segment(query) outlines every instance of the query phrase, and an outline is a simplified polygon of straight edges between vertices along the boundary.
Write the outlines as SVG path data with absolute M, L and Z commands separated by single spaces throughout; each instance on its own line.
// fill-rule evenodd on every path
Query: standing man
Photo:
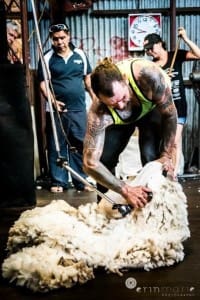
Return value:
M 115 177 L 115 168 L 117 164 L 119 156 L 126 146 L 137 125 L 138 120 L 145 118 L 150 113 L 155 106 L 161 116 L 160 129 L 162 133 L 162 142 L 157 150 L 159 153 L 156 158 L 163 164 L 163 169 L 173 176 L 172 155 L 176 130 L 176 124 L 177 120 L 176 109 L 172 100 L 170 81 L 168 77 L 163 70 L 153 63 L 144 59 L 128 59 L 115 64 L 105 58 L 94 70 L 91 76 L 92 89 L 98 98 L 98 101 L 94 101 L 90 109 L 88 117 L 88 125 L 84 143 L 84 170 L 92 177 L 96 180 L 98 189 L 105 192 L 110 189 L 120 194 L 135 208 L 144 207 L 148 200 L 148 196 L 149 188 L 143 186 L 133 187 Z M 145 127 L 148 129 L 148 122 Z
M 178 49 L 175 61 L 172 70 L 170 70 L 171 65 L 174 55 L 174 51 L 167 51 L 165 43 L 160 36 L 154 33 L 147 35 L 144 40 L 144 50 L 146 51 L 147 55 L 153 57 L 153 61 L 167 72 L 171 79 L 172 85 L 172 92 L 173 98 L 177 111 L 178 116 L 176 137 L 175 138 L 175 142 L 177 146 L 175 156 L 175 162 L 176 160 L 175 169 L 175 174 L 179 174 L 180 160 L 182 149 L 182 136 L 183 128 L 187 118 L 187 104 L 186 100 L 184 83 L 183 79 L 182 70 L 182 66 L 183 62 L 190 60 L 195 60 L 200 59 L 200 51 L 199 47 L 190 40 L 187 36 L 185 29 L 181 26 L 178 30 L 178 36 L 186 43 L 190 50 Z
M 69 164 L 80 176 L 87 178 L 82 169 L 82 162 L 83 140 L 86 129 L 86 117 L 85 88 L 92 97 L 92 92 L 90 80 L 91 67 L 85 54 L 82 50 L 73 46 L 70 41 L 70 32 L 69 27 L 65 24 L 55 24 L 50 27 L 49 31 L 52 42 L 52 49 L 47 52 L 44 57 L 46 65 L 49 70 L 50 78 L 53 89 L 51 96 L 52 104 L 55 110 L 54 115 L 60 150 L 60 156 L 68 158 Z M 68 173 L 66 169 L 57 165 L 58 154 L 56 150 L 49 109 L 47 104 L 46 124 L 47 140 L 47 145 L 49 169 L 52 182 L 51 192 L 58 193 L 68 188 Z M 41 93 L 47 98 L 47 93 L 41 65 L 40 63 L 38 70 Z M 85 189 L 84 185 L 78 180 L 72 177 L 72 181 L 77 191 L 81 191 Z M 68 151 L 68 141 L 75 151 Z

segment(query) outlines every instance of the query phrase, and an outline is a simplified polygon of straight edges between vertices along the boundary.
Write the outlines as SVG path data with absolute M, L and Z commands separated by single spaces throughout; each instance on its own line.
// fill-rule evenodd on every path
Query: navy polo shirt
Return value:
M 85 109 L 85 93 L 84 76 L 88 74 L 92 71 L 87 57 L 84 52 L 80 49 L 74 48 L 71 55 L 66 60 L 62 57 L 57 54 L 53 49 L 49 50 L 44 56 L 46 64 L 49 69 L 51 79 L 56 99 L 61 101 L 65 103 L 67 110 L 81 110 Z M 41 64 L 39 64 L 38 69 L 38 76 L 40 82 L 44 80 Z

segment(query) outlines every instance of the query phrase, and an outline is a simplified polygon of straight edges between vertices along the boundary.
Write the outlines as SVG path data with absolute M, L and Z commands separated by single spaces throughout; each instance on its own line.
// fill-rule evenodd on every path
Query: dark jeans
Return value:
M 119 157 L 120 153 L 124 150 L 129 140 L 135 129 L 135 124 L 131 124 L 127 125 L 115 125 L 109 126 L 106 130 L 104 147 L 102 155 L 100 161 L 112 172 L 110 173 L 115 174 L 115 168 L 118 162 Z M 108 190 L 107 188 L 97 183 L 97 189 L 104 193 Z M 100 198 L 98 195 L 98 200 L 100 200 Z
M 61 118 L 63 127 L 68 140 L 69 140 L 71 146 L 75 147 L 75 151 L 71 150 L 65 138 L 62 130 L 58 120 L 57 114 L 54 113 L 59 145 L 60 149 L 60 153 L 59 154 L 56 148 L 51 123 L 50 113 L 47 113 L 47 125 L 46 129 L 47 137 L 47 141 L 48 159 L 50 175 L 52 180 L 52 185 L 56 185 L 61 186 L 64 188 L 68 188 L 68 172 L 66 168 L 62 168 L 57 165 L 57 160 L 59 156 L 66 158 L 67 161 L 70 167 L 81 176 L 86 179 L 86 174 L 83 172 L 82 167 L 83 140 L 85 135 L 86 127 L 86 111 L 70 111 L 61 113 Z M 84 184 L 72 176 L 72 181 L 76 189 L 80 190 L 84 188 Z
M 133 134 L 136 126 L 139 130 L 139 141 L 140 155 L 141 161 L 143 166 L 148 162 L 152 161 L 158 158 L 160 153 L 161 137 L 162 127 L 160 113 L 155 109 L 149 113 L 140 120 L 132 124 L 126 125 L 112 125 L 106 129 L 105 140 L 103 152 L 100 161 L 112 172 L 110 173 L 115 174 L 115 168 L 118 162 L 119 157 L 120 153 L 124 150 L 127 145 L 132 134 Z M 109 189 L 97 183 L 97 188 L 104 193 Z M 98 201 L 100 198 L 98 195 Z
M 159 158 L 161 150 L 162 150 L 161 135 L 162 131 L 162 122 L 160 114 L 156 108 L 155 107 L 152 111 L 142 118 L 137 122 L 137 126 L 139 130 L 139 141 L 140 155 L 141 161 L 143 166 L 147 163 L 156 159 Z

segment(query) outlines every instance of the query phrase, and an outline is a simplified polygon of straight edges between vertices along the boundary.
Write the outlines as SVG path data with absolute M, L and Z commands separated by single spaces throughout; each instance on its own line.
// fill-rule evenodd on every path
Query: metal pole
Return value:
M 47 93 L 47 98 L 50 110 L 50 114 L 51 118 L 53 133 L 55 144 L 56 150 L 59 154 L 60 153 L 60 149 L 58 139 L 57 133 L 54 116 L 53 108 L 52 104 L 50 91 L 49 84 L 50 77 L 48 71 L 47 71 L 48 69 L 45 62 L 43 54 L 42 45 L 40 37 L 40 34 L 38 26 L 36 11 L 35 7 L 34 0 L 31 0 L 32 7 L 34 20 L 36 32 L 36 36 L 38 44 L 40 58 L 41 60 L 44 77 L 45 85 Z
M 101 197 L 103 198 L 113 205 L 112 208 L 113 209 L 117 209 L 121 214 L 123 218 L 133 210 L 133 207 L 131 205 L 127 204 L 119 204 L 114 201 L 109 197 L 105 194 L 99 191 L 95 186 L 90 183 L 76 172 L 71 168 L 65 160 L 62 160 L 62 158 L 59 158 L 58 161 L 58 165 L 60 164 L 61 166 L 66 168 L 69 171 L 78 179 L 83 183 L 88 186 L 94 191 Z M 150 195 L 149 200 L 153 197 Z
M 49 83 L 50 78 L 47 66 L 46 65 L 43 54 L 41 41 L 40 36 L 37 19 L 35 7 L 34 2 L 35 1 L 31 0 L 35 25 L 37 41 L 38 41 L 39 52 L 41 60 L 44 76 L 45 85 L 47 92 L 47 97 L 50 109 L 51 120 L 53 129 L 53 133 L 57 152 L 58 152 L 58 156 L 57 165 L 61 167 L 64 167 L 69 171 L 77 178 L 92 189 L 101 197 L 113 204 L 113 209 L 117 209 L 121 214 L 123 217 L 130 213 L 132 211 L 133 207 L 127 204 L 120 204 L 116 203 L 106 195 L 102 193 L 95 187 L 86 180 L 71 168 L 68 164 L 66 160 L 66 158 L 62 158 L 60 155 L 60 150 L 55 122 L 52 105 L 50 92 Z

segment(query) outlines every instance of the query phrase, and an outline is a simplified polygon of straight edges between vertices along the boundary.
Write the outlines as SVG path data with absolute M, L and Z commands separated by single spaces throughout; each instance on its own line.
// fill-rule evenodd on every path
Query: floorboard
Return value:
M 99 269 L 95 271 L 95 279 L 92 280 L 81 286 L 77 285 L 70 289 L 61 289 L 44 294 L 34 293 L 24 288 L 20 288 L 0 278 L 0 300 L 35 300 L 46 299 L 51 300 L 55 299 L 64 300 L 70 299 L 71 300 L 85 299 L 89 300 L 103 299 L 108 300 L 113 299 L 118 300 L 149 299 L 200 299 L 200 205 L 200 180 L 198 176 L 193 178 L 185 178 L 180 181 L 188 200 L 188 205 L 189 223 L 191 234 L 191 238 L 184 243 L 185 253 L 185 258 L 182 262 L 171 267 L 166 267 L 152 270 L 148 272 L 143 270 L 130 270 L 122 276 L 114 274 L 106 274 L 105 270 Z M 81 204 L 88 202 L 96 201 L 96 197 L 95 192 L 84 192 L 79 194 L 73 189 L 66 191 L 62 194 L 52 194 L 47 189 L 43 188 L 37 190 L 37 206 L 44 206 L 54 199 L 63 199 L 73 206 L 77 207 Z M 5 256 L 5 250 L 9 229 L 13 223 L 19 216 L 23 209 L 2 209 L 0 213 L 0 254 L 1 264 Z M 131 286 L 133 279 L 137 282 L 136 288 L 128 288 L 127 285 Z

